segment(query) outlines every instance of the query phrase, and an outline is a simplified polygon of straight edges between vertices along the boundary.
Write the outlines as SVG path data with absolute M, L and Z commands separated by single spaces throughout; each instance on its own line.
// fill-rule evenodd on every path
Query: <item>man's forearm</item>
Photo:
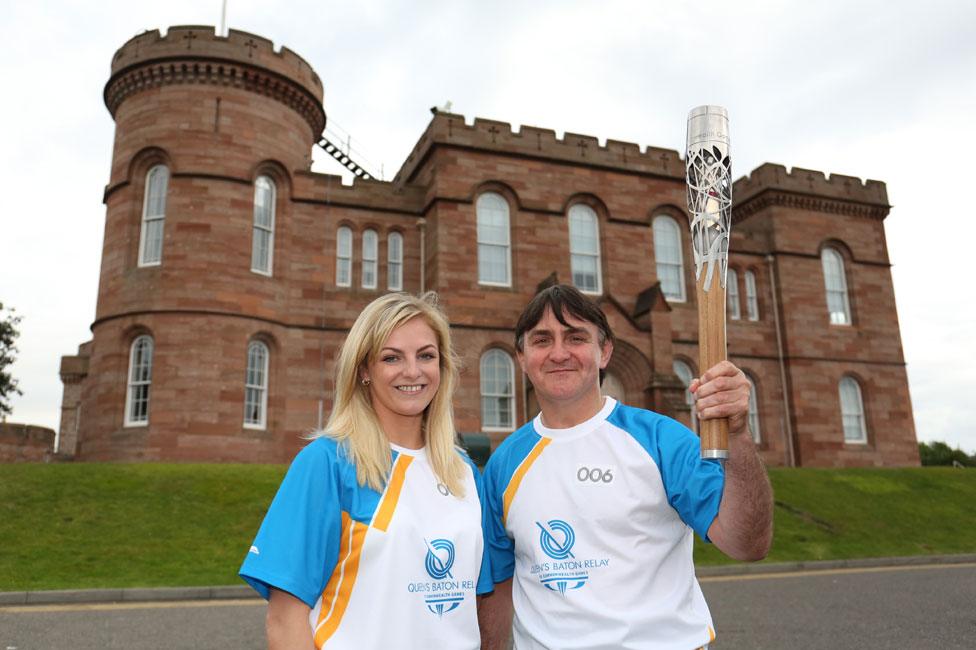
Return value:
M 496 584 L 493 592 L 480 598 L 478 605 L 478 617 L 482 642 L 482 650 L 506 650 L 509 646 L 511 632 L 513 611 L 512 598 L 512 579 L 504 582 Z
M 708 532 L 713 543 L 727 555 L 737 560 L 752 561 L 763 559 L 769 551 L 772 541 L 773 498 L 770 483 L 763 463 L 748 431 L 730 437 L 730 454 L 725 466 L 725 485 L 718 515 Z

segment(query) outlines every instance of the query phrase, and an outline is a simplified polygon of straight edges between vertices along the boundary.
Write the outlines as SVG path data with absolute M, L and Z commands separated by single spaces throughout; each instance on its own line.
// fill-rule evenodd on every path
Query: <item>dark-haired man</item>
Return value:
M 544 648 L 643 648 L 691 649 L 706 646 L 715 636 L 711 617 L 696 579 L 692 559 L 693 531 L 736 560 L 759 560 L 767 554 L 772 538 L 772 499 L 768 479 L 747 427 L 749 383 L 740 370 L 726 361 L 708 370 L 691 384 L 700 418 L 730 418 L 730 454 L 726 464 L 700 458 L 699 438 L 680 423 L 656 413 L 623 405 L 600 393 L 600 380 L 613 352 L 614 337 L 603 311 L 574 288 L 558 284 L 541 292 L 527 305 L 516 326 L 517 357 L 537 396 L 541 414 L 507 438 L 492 455 L 485 470 L 485 489 L 492 519 L 486 532 L 496 590 L 481 602 L 482 647 L 491 650 L 505 647 L 511 629 L 517 650 Z

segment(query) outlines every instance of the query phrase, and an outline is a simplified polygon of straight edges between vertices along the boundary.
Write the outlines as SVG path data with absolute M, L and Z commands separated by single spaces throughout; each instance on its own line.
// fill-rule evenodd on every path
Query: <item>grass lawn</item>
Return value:
M 239 584 L 236 572 L 284 472 L 282 465 L 152 464 L 67 464 L 0 464 L 0 591 L 113 587 Z M 976 470 L 916 468 L 912 469 L 798 470 L 774 469 L 770 472 L 776 495 L 775 541 L 768 562 L 927 554 L 976 553 Z M 703 565 L 729 562 L 718 551 L 696 540 L 696 560 Z

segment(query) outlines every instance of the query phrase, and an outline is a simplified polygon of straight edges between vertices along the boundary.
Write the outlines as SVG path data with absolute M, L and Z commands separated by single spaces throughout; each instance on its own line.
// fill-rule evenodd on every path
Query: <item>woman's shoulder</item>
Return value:
M 344 465 L 349 463 L 340 443 L 328 435 L 322 435 L 315 438 L 302 448 L 295 457 L 293 464 L 305 464 L 329 466 L 334 465 Z

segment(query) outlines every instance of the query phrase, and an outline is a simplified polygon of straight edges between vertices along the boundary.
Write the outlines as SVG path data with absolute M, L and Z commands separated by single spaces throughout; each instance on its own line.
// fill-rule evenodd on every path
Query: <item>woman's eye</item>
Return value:
M 426 360 L 432 360 L 436 359 L 436 355 L 434 353 L 426 352 L 420 355 L 421 359 Z
M 382 357 L 382 359 L 381 360 L 385 363 L 392 363 L 396 361 L 397 361 L 397 357 L 393 355 L 389 355 Z

